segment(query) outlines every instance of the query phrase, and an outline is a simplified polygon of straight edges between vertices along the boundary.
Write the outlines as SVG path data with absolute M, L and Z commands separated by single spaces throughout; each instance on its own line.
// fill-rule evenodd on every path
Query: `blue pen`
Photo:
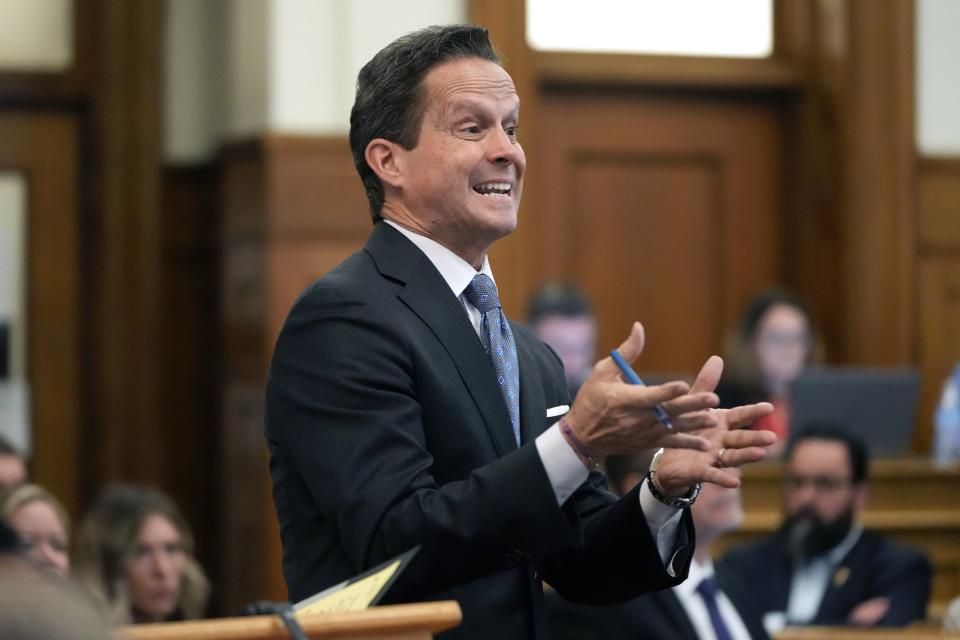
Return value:
M 645 384 L 622 357 L 615 348 L 611 352 L 611 356 L 623 374 L 631 384 L 645 386 Z M 667 413 L 660 404 L 655 404 L 652 409 L 660 423 L 664 425 L 667 429 L 673 430 L 673 426 Z

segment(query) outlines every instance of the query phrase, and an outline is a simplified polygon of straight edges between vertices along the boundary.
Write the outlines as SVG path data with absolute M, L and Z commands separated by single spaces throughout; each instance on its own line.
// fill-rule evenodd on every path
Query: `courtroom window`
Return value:
M 773 0 L 669 0 L 590 0 L 526 0 L 527 40 L 532 48 L 543 51 L 556 51 L 751 58 L 765 58 L 773 54 Z

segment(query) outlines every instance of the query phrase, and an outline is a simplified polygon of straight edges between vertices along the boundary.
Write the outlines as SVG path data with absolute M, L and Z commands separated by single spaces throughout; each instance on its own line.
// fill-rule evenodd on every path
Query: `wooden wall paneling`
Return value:
M 634 92 L 586 93 L 560 90 L 546 94 L 542 103 L 541 136 L 536 143 L 551 181 L 539 195 L 540 215 L 528 223 L 539 242 L 529 259 L 537 280 L 564 276 L 579 283 L 593 300 L 600 317 L 600 345 L 603 350 L 619 344 L 634 319 L 643 321 L 647 330 L 648 344 L 640 365 L 642 369 L 695 372 L 706 356 L 719 350 L 725 330 L 731 328 L 744 301 L 758 289 L 778 280 L 779 225 L 778 188 L 780 183 L 778 118 L 775 109 L 761 101 L 704 100 L 681 96 L 655 96 Z
M 82 469 L 80 452 L 84 447 L 84 431 L 82 417 L 81 379 L 84 374 L 81 364 L 82 345 L 80 255 L 80 138 L 77 118 L 69 113 L 0 112 L 0 170 L 22 172 L 27 182 L 26 283 L 28 332 L 27 341 L 27 375 L 31 388 L 33 453 L 30 475 L 60 498 L 72 516 L 77 518 L 82 508 L 81 481 Z
M 917 164 L 918 233 L 919 249 L 922 253 L 941 252 L 949 252 L 960 253 L 960 158 L 921 158 Z
M 222 228 L 220 242 L 222 315 L 221 344 L 223 377 L 221 393 L 220 472 L 220 499 L 223 531 L 227 533 L 222 542 L 223 599 L 226 612 L 234 613 L 246 604 L 266 597 L 264 590 L 269 568 L 264 550 L 267 544 L 265 528 L 269 523 L 263 514 L 270 498 L 263 480 L 265 472 L 265 447 L 262 434 L 264 377 L 262 364 L 265 357 L 262 344 L 264 305 L 263 230 L 266 224 L 267 169 L 261 146 L 252 142 L 226 148 L 219 159 L 221 175 Z
M 221 574 L 220 541 L 228 535 L 221 527 L 218 427 L 220 420 L 220 311 L 218 231 L 219 207 L 217 195 L 218 176 L 214 166 L 207 164 L 166 168 L 163 179 L 163 272 L 162 384 L 164 439 L 171 451 L 164 469 L 164 485 L 181 506 L 193 529 L 197 556 L 215 586 L 210 613 L 219 613 Z
M 931 445 L 933 433 L 933 414 L 941 393 L 943 381 L 950 373 L 956 363 L 960 362 L 960 251 L 949 255 L 933 255 L 922 258 L 919 264 L 919 360 L 923 374 L 918 425 L 915 435 L 915 444 L 918 450 L 927 451 Z
M 914 255 L 915 249 L 913 164 L 915 155 L 914 114 L 914 29 L 913 0 L 893 0 L 881 3 L 853 0 L 844 4 L 848 43 L 841 103 L 843 194 L 841 202 L 844 259 L 842 292 L 845 309 L 843 331 L 846 360 L 854 363 L 874 365 L 899 365 L 914 362 Z
M 96 462 L 88 466 L 93 486 L 118 478 L 162 485 L 168 452 L 164 437 L 161 359 L 163 300 L 160 144 L 162 0 L 127 3 L 96 1 L 99 23 L 94 62 L 95 78 L 89 90 L 94 107 L 92 172 L 95 208 L 93 229 L 87 239 L 87 256 L 92 282 L 86 320 L 91 328 L 95 383 L 92 421 L 98 435 L 89 456 Z
M 362 247 L 372 227 L 365 198 L 345 138 L 322 138 L 270 136 L 226 148 L 222 158 L 224 223 L 222 239 L 224 356 L 223 426 L 221 441 L 224 528 L 231 533 L 223 548 L 226 610 L 231 611 L 260 598 L 287 599 L 281 570 L 282 553 L 267 468 L 267 452 L 263 436 L 263 391 L 273 347 L 289 308 L 306 286 Z

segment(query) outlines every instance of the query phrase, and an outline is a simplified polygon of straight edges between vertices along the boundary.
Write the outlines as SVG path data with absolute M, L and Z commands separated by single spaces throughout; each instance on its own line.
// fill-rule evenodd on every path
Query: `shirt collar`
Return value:
M 687 579 L 683 582 L 673 588 L 679 598 L 692 597 L 700 583 L 705 579 L 714 576 L 714 567 L 712 559 L 708 559 L 705 563 L 701 564 L 696 560 L 692 558 Z
M 863 530 L 861 526 L 854 525 L 843 541 L 829 551 L 827 555 L 828 559 L 832 565 L 839 565 L 840 563 L 858 540 Z
M 485 256 L 479 272 L 459 256 L 446 247 L 431 239 L 406 228 L 391 220 L 384 219 L 385 223 L 390 225 L 406 237 L 422 251 L 439 272 L 455 295 L 459 297 L 477 274 L 482 273 L 494 280 L 488 257 Z

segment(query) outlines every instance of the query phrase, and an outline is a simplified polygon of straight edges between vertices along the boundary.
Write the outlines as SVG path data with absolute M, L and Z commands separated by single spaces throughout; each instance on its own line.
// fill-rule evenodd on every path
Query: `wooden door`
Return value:
M 675 95 L 570 89 L 543 92 L 536 125 L 536 158 L 531 158 L 537 209 L 526 223 L 530 285 L 558 277 L 571 280 L 588 292 L 600 320 L 599 348 L 609 350 L 625 337 L 633 320 L 640 320 L 646 328 L 647 345 L 639 367 L 645 371 L 695 372 L 708 355 L 720 351 L 724 333 L 732 327 L 743 305 L 754 292 L 779 280 L 781 156 L 780 120 L 775 106 L 762 100 L 686 94 Z
M 25 281 L 27 320 L 26 375 L 30 388 L 33 454 L 30 466 L 33 479 L 53 492 L 75 517 L 80 511 L 82 478 L 81 360 L 79 166 L 80 158 L 78 129 L 75 117 L 69 114 L 0 111 L 0 171 L 17 173 L 23 176 L 26 187 Z

